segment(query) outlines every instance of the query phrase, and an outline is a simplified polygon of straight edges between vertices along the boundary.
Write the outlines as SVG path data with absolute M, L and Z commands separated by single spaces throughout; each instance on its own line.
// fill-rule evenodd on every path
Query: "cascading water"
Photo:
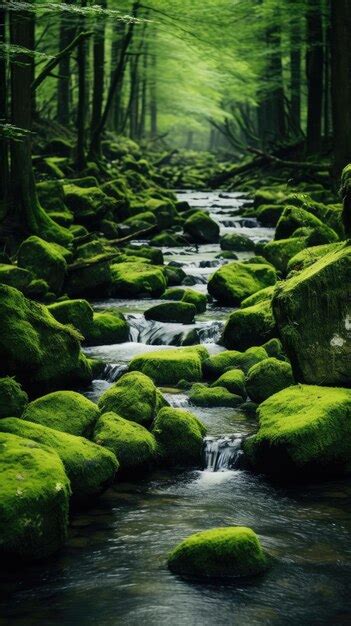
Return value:
M 231 470 L 240 468 L 243 455 L 242 444 L 242 436 L 234 435 L 226 435 L 219 437 L 206 437 L 204 441 L 204 463 L 206 471 L 217 472 Z
M 143 315 L 127 315 L 130 328 L 130 341 L 152 345 L 161 345 L 180 346 L 188 343 L 186 339 L 190 332 L 195 331 L 199 343 L 218 343 L 222 333 L 224 325 L 223 321 L 214 320 L 202 322 L 187 325 L 174 323 L 163 323 L 154 321 L 146 320 Z
M 128 371 L 128 365 L 125 363 L 118 363 L 116 364 L 106 364 L 102 374 L 102 380 L 104 380 L 112 383 L 119 379 L 122 375 Z

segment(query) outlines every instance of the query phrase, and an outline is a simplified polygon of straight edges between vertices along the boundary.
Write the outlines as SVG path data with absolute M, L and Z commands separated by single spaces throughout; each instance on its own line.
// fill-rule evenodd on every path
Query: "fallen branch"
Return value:
M 308 169 L 314 172 L 320 172 L 322 168 L 321 164 L 317 164 L 308 162 L 298 161 L 290 161 L 282 159 L 271 154 L 266 153 L 256 148 L 248 147 L 247 151 L 256 155 L 269 162 L 272 162 L 284 167 L 296 168 L 301 169 Z

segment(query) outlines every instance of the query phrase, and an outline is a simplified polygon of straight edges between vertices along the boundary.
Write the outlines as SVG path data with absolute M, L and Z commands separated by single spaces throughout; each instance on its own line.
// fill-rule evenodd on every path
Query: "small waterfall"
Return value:
M 242 443 L 242 437 L 237 435 L 225 436 L 218 437 L 206 437 L 204 441 L 204 454 L 205 468 L 207 471 L 216 472 L 240 468 L 240 462 L 243 455 L 243 451 L 241 447 Z
M 171 407 L 176 408 L 189 408 L 189 398 L 185 394 L 177 393 L 178 394 L 164 392 L 163 395 Z
M 187 340 L 189 334 L 195 331 L 199 343 L 217 343 L 222 335 L 224 325 L 224 321 L 220 321 L 214 320 L 187 325 L 172 323 L 163 323 L 155 321 L 147 320 L 143 316 L 129 315 L 128 320 L 130 328 L 130 341 L 137 343 L 143 343 L 149 345 L 166 345 L 175 346 L 188 345 Z
M 112 383 L 119 379 L 122 375 L 128 371 L 128 365 L 125 363 L 119 363 L 115 364 L 106 364 L 102 374 L 102 379 Z

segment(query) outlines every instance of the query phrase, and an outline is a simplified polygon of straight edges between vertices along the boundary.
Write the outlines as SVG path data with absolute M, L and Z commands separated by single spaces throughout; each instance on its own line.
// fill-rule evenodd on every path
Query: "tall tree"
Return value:
M 322 7 L 321 0 L 308 0 L 307 5 L 306 17 L 307 25 L 307 38 L 306 69 L 308 93 L 307 114 L 307 130 L 306 143 L 307 151 L 311 153 L 317 152 L 321 149 L 322 127 L 323 95 L 323 65 L 324 61 Z
M 3 53 L 0 57 L 0 220 L 3 219 L 8 209 L 8 194 L 9 172 L 8 149 L 8 144 L 4 131 L 1 127 L 5 125 L 8 121 L 7 112 L 7 55 Z M 7 39 L 7 18 L 6 11 L 0 8 L 0 45 L 4 50 Z
M 351 51 L 350 43 L 351 21 L 351 0 L 331 0 L 331 9 L 332 77 L 332 107 L 334 138 L 334 176 L 339 178 L 342 168 L 351 161 Z
M 90 153 L 92 156 L 99 157 L 101 152 L 101 135 L 98 136 L 96 141 L 92 141 L 95 132 L 100 122 L 102 111 L 104 91 L 104 78 L 105 56 L 105 34 L 106 16 L 103 14 L 96 19 L 93 48 L 93 89 L 92 108 L 91 131 L 91 136 Z M 99 4 L 104 11 L 107 7 L 107 0 L 99 0 Z
M 69 55 L 64 55 L 59 64 L 59 73 L 57 85 L 57 118 L 60 123 L 66 126 L 68 126 L 70 122 L 70 70 L 71 64 Z M 77 26 L 75 21 L 69 13 L 62 12 L 60 20 L 59 45 L 59 50 L 63 51 L 74 38 Z M 66 0 L 66 4 L 72 4 L 73 0 Z
M 87 62 L 87 45 L 84 39 L 79 42 L 77 54 L 78 72 L 78 94 L 77 117 L 77 132 L 76 155 L 76 165 L 79 170 L 85 169 L 86 161 L 85 145 L 86 141 L 86 120 L 88 99 L 87 96 L 87 78 L 86 74 Z M 85 26 L 85 18 L 83 13 L 79 18 L 79 30 L 83 33 Z M 87 4 L 87 0 L 79 0 L 83 9 Z

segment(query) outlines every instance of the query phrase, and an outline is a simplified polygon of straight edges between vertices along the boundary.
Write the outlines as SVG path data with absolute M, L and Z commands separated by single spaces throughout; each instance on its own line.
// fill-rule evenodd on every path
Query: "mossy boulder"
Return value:
M 246 376 L 245 385 L 248 395 L 254 402 L 258 404 L 264 401 L 271 396 L 280 391 L 290 386 L 294 385 L 294 381 L 291 366 L 289 362 L 279 360 L 273 357 L 271 357 L 256 364 L 250 368 Z
M 275 284 L 277 278 L 276 273 L 273 267 L 265 264 L 247 263 L 234 262 L 223 266 L 214 273 L 209 280 L 208 287 L 209 294 L 214 298 L 221 303 L 229 305 L 237 305 L 247 297 L 264 288 Z
M 8 376 L 0 379 L 0 419 L 9 416 L 20 416 L 28 402 L 28 397 L 25 391 L 23 391 L 20 385 L 14 378 Z
M 57 391 L 38 398 L 28 404 L 22 416 L 23 420 L 36 423 L 63 432 L 73 435 L 82 436 L 89 438 L 91 437 L 95 424 L 100 412 L 96 404 L 77 392 L 71 391 Z
M 94 313 L 93 320 L 93 325 L 87 339 L 86 344 L 91 346 L 98 345 L 105 345 L 123 343 L 129 340 L 129 326 L 123 314 L 114 310 L 107 310 Z
M 258 409 L 259 429 L 256 435 L 247 439 L 244 443 L 244 449 L 250 463 L 259 471 L 285 478 L 302 478 L 307 479 L 312 476 L 321 476 L 329 478 L 337 474 L 349 473 L 351 469 L 351 389 L 332 388 L 309 385 L 290 386 L 268 398 Z
M 219 241 L 219 235 L 220 229 L 218 224 L 206 213 L 202 211 L 197 211 L 186 220 L 184 224 L 184 233 L 190 237 L 195 243 L 215 243 Z
M 9 264 L 0 263 L 0 283 L 8 285 L 14 287 L 19 290 L 26 292 L 33 278 L 32 272 L 17 266 Z
M 351 296 L 351 246 L 345 243 L 342 247 L 330 252 L 308 267 L 277 286 L 272 302 L 274 314 L 284 348 L 292 364 L 295 379 L 300 382 L 325 385 L 350 385 L 351 375 L 351 346 L 350 342 Z
M 125 419 L 113 412 L 109 412 L 101 415 L 96 424 L 94 432 L 94 440 L 98 445 L 108 449 L 116 455 L 120 465 L 120 470 L 124 475 L 149 469 L 155 463 L 156 455 L 156 441 L 153 435 L 142 425 L 132 421 Z
M 88 337 L 91 331 L 93 323 L 93 317 L 94 313 L 92 308 L 88 301 L 83 299 L 75 299 L 73 300 L 67 300 L 60 302 L 56 302 L 48 306 L 48 309 L 53 316 L 62 324 L 71 324 L 82 334 L 84 338 Z
M 244 399 L 246 398 L 245 379 L 245 375 L 243 371 L 239 369 L 230 369 L 217 378 L 213 384 L 212 382 L 212 387 L 222 387 L 228 390 L 232 394 L 239 396 Z
M 253 241 L 247 236 L 235 233 L 228 233 L 221 237 L 220 246 L 222 250 L 228 250 L 237 252 L 246 251 L 252 251 L 255 249 L 255 245 Z
M 344 245 L 343 241 L 338 243 L 326 244 L 305 248 L 289 260 L 287 268 L 288 272 L 293 271 L 300 271 L 312 265 L 321 258 L 330 252 L 339 249 L 341 249 Z
M 177 216 L 177 211 L 174 203 L 170 200 L 161 199 L 155 198 L 150 198 L 145 204 L 146 209 L 154 214 L 157 222 L 158 228 L 161 230 L 166 229 L 173 225 L 174 221 Z
M 194 322 L 194 319 L 197 312 L 195 305 L 184 302 L 169 302 L 156 305 L 145 311 L 144 315 L 146 320 L 153 320 L 163 322 L 175 323 L 190 324 Z
M 29 298 L 35 300 L 43 301 L 47 300 L 49 293 L 49 287 L 47 283 L 42 279 L 33 279 L 25 290 L 25 295 Z
M 254 208 L 258 208 L 260 206 L 264 204 L 271 204 L 278 205 L 283 203 L 286 199 L 287 195 L 286 191 L 278 187 L 270 187 L 269 189 L 263 188 L 256 191 L 254 197 Z
M 70 257 L 71 253 L 58 244 L 50 243 L 34 235 L 23 241 L 18 251 L 18 266 L 30 271 L 36 277 L 45 280 L 54 293 L 60 293 L 64 282 L 67 265 L 67 261 Z
M 284 210 L 284 206 L 271 204 L 264 204 L 259 206 L 255 212 L 255 214 L 258 220 L 263 226 L 270 227 L 275 227 L 277 224 Z
M 162 297 L 162 299 L 187 303 L 193 304 L 196 308 L 197 313 L 201 313 L 205 312 L 207 304 L 207 299 L 206 295 L 189 288 L 173 287 L 166 290 Z
M 229 349 L 235 348 L 239 350 L 244 350 L 253 345 L 261 344 L 274 337 L 276 333 L 275 321 L 273 315 L 271 300 L 267 299 L 262 301 L 255 305 L 235 310 L 229 317 L 224 329 L 222 340 L 225 347 Z
M 251 366 L 267 358 L 268 356 L 266 350 L 262 347 L 252 347 L 243 352 L 232 350 L 224 351 L 218 354 L 212 356 L 205 360 L 203 364 L 203 371 L 205 378 L 214 379 L 222 375 L 228 370 L 235 368 L 240 369 L 245 373 L 249 370 Z
M 241 302 L 241 309 L 251 307 L 262 302 L 272 299 L 275 287 L 276 286 L 272 285 L 257 292 L 251 296 L 250 296 Z
M 203 448 L 203 438 L 206 433 L 206 428 L 198 418 L 188 411 L 182 409 L 168 408 L 163 408 L 158 414 L 153 426 L 152 432 L 156 440 L 158 453 L 162 462 L 168 465 L 183 466 L 193 465 L 198 466 L 201 464 Z
M 95 186 L 89 187 L 82 187 L 75 184 L 65 184 L 63 188 L 64 190 L 64 197 L 65 203 L 69 209 L 75 215 L 75 221 L 89 228 L 96 227 L 109 211 L 113 211 L 115 207 L 115 203 L 114 199 L 104 193 L 102 190 Z
M 201 384 L 195 384 L 191 389 L 189 398 L 191 403 L 196 406 L 205 407 L 226 407 L 235 408 L 242 404 L 243 400 L 241 396 L 232 393 L 226 388 L 222 386 L 214 386 L 208 387 Z
M 151 243 L 153 246 L 166 247 L 184 247 L 187 243 L 186 239 L 182 235 L 167 232 L 163 232 L 156 235 L 151 239 Z
M 105 252 L 90 258 L 86 264 L 82 263 L 72 271 L 69 272 L 65 283 L 65 289 L 70 297 L 87 297 L 94 298 L 107 296 L 110 291 L 113 279 L 110 262 L 106 257 Z
M 157 266 L 143 264 L 142 262 L 136 263 L 125 262 L 111 265 L 112 279 L 112 285 L 110 289 L 110 295 L 117 297 L 133 297 L 144 296 L 157 297 L 163 294 L 166 288 L 167 284 L 164 274 L 161 268 Z
M 140 246 L 136 245 L 130 245 L 127 247 L 123 248 L 122 252 L 128 256 L 140 257 L 145 258 L 150 260 L 151 264 L 156 265 L 163 265 L 164 260 L 162 251 L 156 248 L 144 245 Z
M 286 239 L 290 238 L 300 227 L 307 227 L 320 232 L 323 230 L 326 237 L 328 231 L 328 242 L 323 242 L 321 241 L 316 243 L 324 243 L 337 241 L 338 237 L 334 231 L 320 220 L 317 216 L 301 207 L 291 206 L 286 206 L 277 224 L 275 235 L 275 240 Z
M 57 551 L 64 543 L 67 533 L 70 484 L 59 456 L 52 450 L 44 448 L 33 441 L 7 433 L 0 433 L 0 554 L 6 559 L 20 558 L 35 560 L 48 557 Z
M 202 380 L 202 363 L 208 356 L 207 350 L 202 346 L 190 346 L 185 348 L 169 349 L 157 351 L 140 355 L 132 359 L 129 366 L 130 371 L 138 371 L 142 372 L 148 376 L 158 385 L 175 385 L 179 380 L 183 379 L 192 382 L 197 382 Z
M 261 546 L 259 539 L 252 529 L 237 526 L 231 527 L 217 528 L 200 532 L 190 536 L 180 543 L 170 554 L 168 558 L 168 565 L 171 571 L 182 576 L 203 579 L 229 579 L 246 578 L 262 574 L 267 570 L 269 561 Z
M 56 452 L 62 461 L 66 473 L 69 479 L 73 498 L 77 502 L 86 502 L 90 497 L 99 495 L 112 483 L 116 472 L 118 468 L 118 464 L 114 454 L 89 441 L 85 438 L 72 435 L 36 423 L 28 422 L 14 417 L 10 417 L 0 421 L 0 432 L 19 436 L 33 441 Z
M 274 265 L 277 270 L 282 273 L 285 274 L 287 270 L 288 264 L 291 258 L 306 248 L 307 244 L 307 237 L 293 237 L 288 239 L 281 239 L 277 241 L 270 241 L 262 247 L 262 253 L 267 260 Z
M 163 269 L 166 280 L 168 286 L 177 286 L 182 284 L 184 280 L 188 278 L 184 270 L 180 267 L 173 266 L 168 263 Z
M 0 351 L 2 355 L 0 366 L 0 375 L 8 375 L 15 376 L 25 389 L 38 390 L 56 389 L 65 386 L 75 386 L 79 384 L 89 384 L 91 380 L 91 371 L 88 363 L 80 349 L 80 343 L 81 335 L 71 327 L 60 324 L 51 314 L 45 306 L 25 298 L 22 293 L 11 287 L 0 285 L 0 315 L 1 319 L 0 338 Z
M 99 407 L 102 413 L 114 412 L 125 419 L 144 425 L 149 425 L 153 420 L 161 408 L 167 405 L 166 401 L 151 379 L 146 375 L 136 371 L 125 374 L 113 385 L 103 393 L 99 401 Z

